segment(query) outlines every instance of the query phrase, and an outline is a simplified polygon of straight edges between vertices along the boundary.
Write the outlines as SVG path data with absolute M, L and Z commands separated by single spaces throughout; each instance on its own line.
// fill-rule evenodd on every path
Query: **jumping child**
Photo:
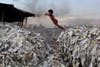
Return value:
M 65 31 L 65 28 L 58 24 L 58 21 L 53 14 L 54 13 L 52 9 L 48 10 L 48 13 L 44 14 L 46 15 L 50 17 L 50 18 L 56 26 Z

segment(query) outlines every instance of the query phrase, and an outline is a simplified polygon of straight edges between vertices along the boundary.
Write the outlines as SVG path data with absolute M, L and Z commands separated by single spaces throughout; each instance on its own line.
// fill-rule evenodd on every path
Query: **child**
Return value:
M 65 31 L 65 28 L 61 26 L 58 24 L 58 20 L 54 17 L 53 12 L 53 10 L 51 9 L 47 11 L 49 12 L 44 15 L 48 15 L 55 25 L 61 29 Z

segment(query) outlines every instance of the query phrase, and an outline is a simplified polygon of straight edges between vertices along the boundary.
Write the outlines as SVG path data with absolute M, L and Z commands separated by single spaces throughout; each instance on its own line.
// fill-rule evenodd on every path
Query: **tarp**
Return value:
M 34 14 L 26 11 L 22 11 L 17 9 L 12 5 L 14 4 L 8 4 L 0 3 L 0 21 L 7 22 L 15 22 L 16 21 L 23 22 L 24 18 L 27 17 L 34 16 Z

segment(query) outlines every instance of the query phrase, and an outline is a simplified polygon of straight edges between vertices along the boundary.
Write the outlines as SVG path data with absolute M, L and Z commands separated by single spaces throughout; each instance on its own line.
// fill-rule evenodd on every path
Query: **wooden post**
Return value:
M 2 12 L 1 23 L 2 21 L 4 26 L 5 24 L 4 20 L 5 14 L 5 7 Z

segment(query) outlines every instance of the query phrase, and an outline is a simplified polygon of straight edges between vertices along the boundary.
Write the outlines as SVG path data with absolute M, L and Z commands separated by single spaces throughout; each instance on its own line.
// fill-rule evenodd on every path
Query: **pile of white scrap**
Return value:
M 39 67 L 38 65 L 40 65 L 40 66 L 44 64 L 42 63 L 46 55 L 47 45 L 43 39 L 42 36 L 41 37 L 38 33 L 32 32 L 30 32 L 20 28 L 20 27 L 10 24 L 6 24 L 5 26 L 0 25 L 0 67 L 34 67 L 38 66 Z
M 0 67 L 100 67 L 100 29 L 98 28 L 89 28 L 84 26 L 75 28 L 70 28 L 66 31 L 61 33 L 57 40 L 56 44 L 52 45 L 47 44 L 46 40 L 42 36 L 38 33 L 28 31 L 12 24 L 7 24 L 5 25 L 0 25 Z
M 98 28 L 89 28 L 85 26 L 82 27 L 72 28 L 71 28 L 66 31 L 67 32 L 62 32 L 60 36 L 59 36 L 57 41 L 60 46 L 61 46 L 57 59 L 60 57 L 62 62 L 63 63 L 65 67 L 70 67 L 70 65 L 74 67 L 100 67 L 100 29 Z M 60 52 L 61 51 L 63 52 Z

